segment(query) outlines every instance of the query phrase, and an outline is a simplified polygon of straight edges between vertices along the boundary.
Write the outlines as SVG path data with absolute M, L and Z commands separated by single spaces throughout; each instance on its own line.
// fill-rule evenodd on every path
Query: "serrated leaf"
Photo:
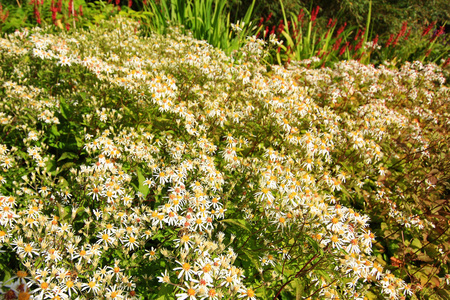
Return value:
M 426 254 L 422 253 L 421 253 L 417 255 L 417 259 L 424 262 L 432 262 L 435 260 L 433 259 Z

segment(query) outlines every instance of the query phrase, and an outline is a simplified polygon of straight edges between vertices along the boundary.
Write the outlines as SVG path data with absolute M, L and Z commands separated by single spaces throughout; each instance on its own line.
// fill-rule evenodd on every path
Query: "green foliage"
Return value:
M 226 11 L 227 0 L 208 0 L 204 1 L 196 0 L 183 1 L 179 0 L 161 1 L 158 3 L 154 0 L 149 0 L 147 8 L 154 16 L 150 25 L 151 30 L 160 34 L 166 33 L 169 26 L 178 26 L 182 28 L 182 32 L 186 33 L 188 29 L 192 34 L 194 38 L 207 41 L 210 44 L 227 52 L 228 54 L 242 46 L 245 38 L 254 31 L 251 21 L 253 9 L 256 0 L 254 0 L 241 20 L 234 24 L 230 24 L 230 13 Z
M 2 291 L 18 296 L 58 295 L 68 294 L 93 299 L 120 295 L 131 298 L 158 299 L 186 298 L 190 292 L 200 297 L 208 293 L 228 299 L 296 299 L 300 297 L 353 299 L 360 296 L 442 298 L 448 296 L 450 276 L 449 241 L 450 208 L 447 200 L 450 178 L 448 85 L 445 81 L 446 71 L 434 64 L 410 63 L 384 63 L 376 67 L 353 61 L 337 61 L 328 68 L 314 68 L 310 60 L 294 61 L 287 68 L 263 63 L 271 50 L 254 38 L 238 38 L 243 45 L 229 54 L 181 32 L 186 29 L 168 26 L 159 34 L 144 35 L 140 30 L 151 24 L 154 31 L 161 27 L 152 19 L 141 18 L 141 27 L 133 20 L 140 15 L 123 8 L 118 17 L 106 22 L 102 15 L 90 25 L 67 32 L 48 28 L 23 29 L 0 40 L 0 232 Z M 193 2 L 179 3 L 160 18 L 177 22 L 182 19 L 190 26 L 206 26 L 198 20 L 210 20 L 214 29 L 217 16 L 224 16 L 225 6 L 209 16 Z M 311 18 L 298 51 L 328 51 L 335 40 L 315 31 Z M 12 289 L 25 281 L 28 288 Z M 154 18 L 157 11 L 148 12 Z

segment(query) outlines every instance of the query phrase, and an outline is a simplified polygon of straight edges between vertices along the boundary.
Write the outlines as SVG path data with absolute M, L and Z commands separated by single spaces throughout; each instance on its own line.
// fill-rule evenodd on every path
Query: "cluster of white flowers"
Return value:
M 22 133 L 31 173 L 18 179 L 16 196 L 0 196 L 0 241 L 20 257 L 27 271 L 19 271 L 13 281 L 22 286 L 13 288 L 13 283 L 6 283 L 4 287 L 15 292 L 32 295 L 33 299 L 98 297 L 105 294 L 108 299 L 137 299 L 136 283 L 130 272 L 134 260 L 142 264 L 165 260 L 158 281 L 173 288 L 178 299 L 229 299 L 236 297 L 254 300 L 258 289 L 277 286 L 278 280 L 287 281 L 300 276 L 317 287 L 317 297 L 336 298 L 339 290 L 358 299 L 373 281 L 386 297 L 395 299 L 411 293 L 411 287 L 374 261 L 372 245 L 375 240 L 369 217 L 351 208 L 349 200 L 357 193 L 376 204 L 389 204 L 389 216 L 401 225 L 421 229 L 431 223 L 397 205 L 400 193 L 384 182 L 390 174 L 388 164 L 396 137 L 407 133 L 419 156 L 427 157 L 430 144 L 420 123 L 410 121 L 414 117 L 438 123 L 447 116 L 434 108 L 446 93 L 442 76 L 435 67 L 407 64 L 397 72 L 386 67 L 363 66 L 356 62 L 341 62 L 333 69 L 310 70 L 298 63 L 290 69 L 274 66 L 269 74 L 257 60 L 262 55 L 263 43 L 254 37 L 248 39 L 239 63 L 206 43 L 171 31 L 165 38 L 155 35 L 140 39 L 134 32 L 136 24 L 125 19 L 117 19 L 87 34 L 83 31 L 53 35 L 37 30 L 20 32 L 0 41 L 0 52 L 11 59 L 28 56 L 58 70 L 75 69 L 91 81 L 85 88 L 81 80 L 66 82 L 59 80 L 60 85 L 73 85 L 73 97 L 63 104 L 46 89 L 29 86 L 19 75 L 3 84 L 9 106 L 1 105 L 0 117 L 1 125 Z M 86 106 L 79 114 L 82 129 L 75 140 L 79 153 L 55 158 L 43 138 L 45 130 L 59 136 L 58 125 L 66 121 L 66 106 L 79 107 Z M 22 157 L 12 157 L 7 145 L 0 145 L 0 184 L 8 180 L 9 169 Z M 237 264 L 238 254 L 248 257 L 262 281 L 257 283 Z M 63 179 L 52 167 L 58 162 L 77 157 L 84 151 L 81 165 L 61 164 Z M 250 232 L 253 242 L 237 238 L 228 232 L 226 224 Z M 423 89 L 408 92 L 406 86 L 425 79 L 430 92 Z M 402 101 L 416 101 L 424 106 L 414 110 L 402 107 Z M 28 109 L 33 122 L 27 125 L 18 112 Z M 106 259 L 119 252 L 128 262 Z M 261 255 L 253 255 L 249 247 L 261 249 Z M 407 94 L 404 98 L 390 95 L 391 91 Z M 327 268 L 331 273 L 324 277 L 322 268 Z

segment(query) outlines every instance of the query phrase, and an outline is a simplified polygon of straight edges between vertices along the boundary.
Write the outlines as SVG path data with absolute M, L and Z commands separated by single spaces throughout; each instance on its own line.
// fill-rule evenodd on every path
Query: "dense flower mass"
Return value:
M 138 299 L 166 295 L 178 299 L 271 299 L 289 289 L 308 297 L 362 299 L 370 288 L 387 298 L 397 299 L 413 293 L 412 286 L 390 272 L 374 248 L 376 240 L 370 217 L 362 212 L 366 206 L 380 208 L 379 223 L 420 231 L 435 227 L 434 220 L 419 213 L 420 204 L 404 205 L 414 200 L 409 192 L 412 185 L 424 193 L 438 192 L 436 185 L 443 173 L 439 170 L 418 183 L 411 166 L 400 163 L 412 157 L 424 162 L 435 158 L 435 143 L 445 143 L 445 134 L 431 141 L 429 123 L 449 132 L 449 90 L 445 85 L 445 77 L 435 65 L 407 64 L 398 70 L 387 63 L 378 67 L 362 65 L 354 61 L 338 63 L 333 69 L 308 69 L 308 61 L 295 62 L 288 68 L 273 66 L 269 69 L 259 61 L 264 57 L 263 41 L 250 37 L 245 47 L 229 56 L 205 43 L 174 31 L 165 36 L 140 37 L 137 24 L 125 19 L 115 19 L 94 31 L 52 34 L 42 29 L 22 30 L 0 40 L 1 59 L 12 63 L 0 73 L 2 98 L 0 116 L 3 141 L 0 145 L 0 239 L 2 248 L 16 256 L 21 263 L 16 275 L 3 282 L 3 291 L 31 296 L 35 299 Z M 398 166 L 410 173 L 404 181 L 392 175 Z

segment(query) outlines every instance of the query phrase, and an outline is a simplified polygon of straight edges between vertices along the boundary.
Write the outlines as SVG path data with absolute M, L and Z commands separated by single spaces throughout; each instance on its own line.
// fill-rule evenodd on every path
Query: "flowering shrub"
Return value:
M 332 69 L 309 70 L 307 61 L 293 63 L 289 70 L 274 65 L 269 72 L 260 61 L 264 56 L 264 42 L 253 37 L 231 57 L 205 43 L 171 30 L 166 37 L 155 35 L 140 39 L 137 24 L 125 19 L 115 19 L 89 32 L 82 30 L 54 35 L 43 29 L 21 30 L 0 40 L 1 85 L 0 206 L 0 231 L 3 290 L 6 299 L 72 299 L 139 299 L 274 299 L 284 297 L 363 299 L 377 294 L 394 299 L 405 297 L 422 288 L 447 293 L 445 276 L 448 272 L 447 214 L 436 216 L 436 208 L 447 209 L 441 198 L 448 183 L 448 136 L 448 92 L 443 75 L 435 65 L 408 64 L 398 71 L 388 65 L 377 68 L 344 61 Z M 399 241 L 400 232 L 404 247 L 401 254 L 388 252 L 376 236 Z M 427 274 L 420 265 L 433 249 L 440 264 Z M 409 248 L 413 269 L 396 269 L 389 259 L 405 267 Z

